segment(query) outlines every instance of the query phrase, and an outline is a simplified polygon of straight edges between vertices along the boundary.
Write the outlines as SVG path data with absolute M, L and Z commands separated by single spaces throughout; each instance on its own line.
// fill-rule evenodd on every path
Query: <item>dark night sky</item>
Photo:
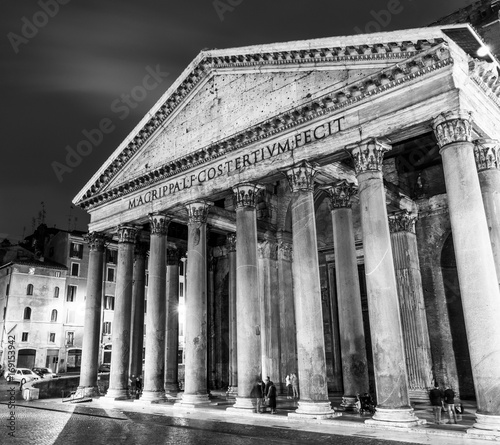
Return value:
M 70 208 L 72 199 L 169 86 L 200 51 L 207 48 L 225 48 L 267 43 L 354 34 L 357 28 L 365 30 L 376 13 L 393 5 L 400 12 L 390 15 L 390 22 L 380 30 L 422 27 L 472 2 L 468 0 L 362 0 L 339 1 L 329 0 L 176 0 L 60 0 L 59 10 L 48 17 L 43 11 L 41 4 L 53 5 L 56 0 L 5 0 L 0 3 L 1 51 L 1 90 L 0 239 L 17 240 L 30 233 L 44 202 L 47 226 L 85 230 L 89 219 L 83 211 Z M 65 163 L 66 146 L 74 146 L 83 139 L 82 131 L 96 128 L 103 117 L 111 119 L 115 128 L 71 172 L 64 173 L 60 182 L 53 169 L 53 162 Z M 112 110 L 111 104 L 143 81 L 147 67 L 157 67 L 170 75 L 146 96 L 125 118 Z M 217 4 L 235 5 L 231 11 L 216 11 Z M 26 23 L 34 21 L 40 25 L 30 29 Z

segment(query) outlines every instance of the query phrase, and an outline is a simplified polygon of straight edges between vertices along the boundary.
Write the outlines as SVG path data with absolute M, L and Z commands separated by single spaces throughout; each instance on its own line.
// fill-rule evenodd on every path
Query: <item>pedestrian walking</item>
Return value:
M 287 399 L 292 399 L 292 387 L 291 378 L 290 374 L 287 374 L 285 380 L 286 387 L 287 391 Z
M 451 424 L 452 420 L 452 416 L 453 417 L 453 421 L 456 425 L 457 423 L 457 419 L 455 407 L 455 394 L 452 388 L 448 386 L 447 386 L 444 392 L 444 405 L 445 409 L 448 413 L 448 416 Z
M 293 396 L 294 400 L 295 398 L 297 399 L 299 398 L 298 379 L 296 374 L 292 372 L 291 377 L 291 381 L 293 392 Z
M 434 420 L 436 424 L 441 424 L 441 411 L 443 408 L 443 393 L 436 382 L 433 389 L 429 390 L 429 397 L 431 405 L 433 410 L 434 416 Z
M 268 388 L 266 395 L 269 405 L 271 412 L 271 414 L 276 414 L 277 412 L 276 407 L 276 403 L 277 391 L 275 386 L 273 382 L 269 380 L 268 385 L 267 384 Z

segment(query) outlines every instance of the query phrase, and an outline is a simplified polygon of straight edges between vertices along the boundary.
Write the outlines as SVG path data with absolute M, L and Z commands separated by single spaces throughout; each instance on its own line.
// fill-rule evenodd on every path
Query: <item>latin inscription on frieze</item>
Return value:
M 171 181 L 157 188 L 148 191 L 128 201 L 128 210 L 179 192 L 222 176 L 229 175 L 236 171 L 291 151 L 328 137 L 343 130 L 342 129 L 341 123 L 346 117 L 342 116 L 298 133 L 295 135 L 262 147 L 249 153 L 230 159 L 222 161 L 215 165 L 205 168 Z

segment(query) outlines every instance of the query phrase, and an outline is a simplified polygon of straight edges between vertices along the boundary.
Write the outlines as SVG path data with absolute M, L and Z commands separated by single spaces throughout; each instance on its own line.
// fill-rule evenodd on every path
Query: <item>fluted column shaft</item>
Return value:
M 107 398 L 119 399 L 128 397 L 128 378 L 130 346 L 131 308 L 134 244 L 137 232 L 136 228 L 132 226 L 120 226 L 118 230 L 118 238 L 117 276 L 115 288 L 115 304 L 112 333 L 112 343 L 113 347 L 111 361 L 109 388 L 106 394 Z
M 292 191 L 291 213 L 292 225 L 293 247 L 294 254 L 292 268 L 294 288 L 294 299 L 297 340 L 298 381 L 300 389 L 300 400 L 295 414 L 313 417 L 331 417 L 332 411 L 328 396 L 326 364 L 320 279 L 315 217 L 313 195 L 315 170 L 306 162 L 285 172 Z
M 474 152 L 483 202 L 486 216 L 497 275 L 497 279 L 500 283 L 500 143 L 498 140 L 486 139 L 479 139 L 474 142 Z
M 91 232 L 86 237 L 90 251 L 89 256 L 89 260 L 87 286 L 87 293 L 85 305 L 85 311 L 81 368 L 79 389 L 82 393 L 82 397 L 98 395 L 97 381 L 99 349 L 99 339 L 102 299 L 103 273 L 104 252 L 105 238 L 102 234 Z
M 352 147 L 352 153 L 358 181 L 366 280 L 377 398 L 377 406 L 373 421 L 404 427 L 415 426 L 417 420 L 410 405 L 399 304 L 387 216 L 385 191 L 383 183 L 382 166 L 384 153 L 391 147 L 376 139 L 367 139 Z
M 166 273 L 167 291 L 166 326 L 166 362 L 165 385 L 166 392 L 171 395 L 175 395 L 179 389 L 178 384 L 178 346 L 179 324 L 179 251 L 169 249 L 167 252 L 167 269 Z
M 188 227 L 188 246 L 187 259 L 185 308 L 186 314 L 185 339 L 185 375 L 184 392 L 180 406 L 194 406 L 209 402 L 207 388 L 207 252 L 206 239 L 208 206 L 203 200 L 187 205 L 189 218 Z
M 233 409 L 254 410 L 254 400 L 249 396 L 257 378 L 261 375 L 261 356 L 260 319 L 258 281 L 256 204 L 256 196 L 259 190 L 257 186 L 252 184 L 242 184 L 233 188 L 236 202 L 236 286 L 237 336 L 238 393 Z
M 354 187 L 345 181 L 343 181 L 327 189 L 331 199 L 331 211 L 333 230 L 333 238 L 335 253 L 335 266 L 338 301 L 340 340 L 342 359 L 342 370 L 344 393 L 344 407 L 348 410 L 352 409 L 356 401 L 356 394 L 367 392 L 369 387 L 367 361 L 358 271 L 350 198 L 355 192 Z
M 146 325 L 145 366 L 144 372 L 143 391 L 140 400 L 144 402 L 158 401 L 164 399 L 165 345 L 166 299 L 166 250 L 167 232 L 170 221 L 164 214 L 158 213 L 149 214 L 151 232 L 150 241 L 150 250 L 148 270 L 148 289 L 147 302 Z
M 470 114 L 465 112 L 449 112 L 436 118 L 433 124 L 442 157 L 459 282 L 477 403 L 476 422 L 475 429 L 495 431 L 500 436 L 500 322 L 500 294 L 485 212 L 481 194 L 481 189 L 476 169 L 471 138 L 472 127 Z
M 144 340 L 144 311 L 145 289 L 145 274 L 146 266 L 147 244 L 139 242 L 136 245 L 133 270 L 132 304 L 131 313 L 131 321 L 132 325 L 130 340 L 130 362 L 129 375 L 133 378 L 142 375 L 142 364 Z
M 236 234 L 230 234 L 227 236 L 229 271 L 228 277 L 229 283 L 228 295 L 229 301 L 229 381 L 228 396 L 236 396 L 238 385 L 237 343 L 237 311 L 236 300 L 237 296 L 236 265 Z
M 414 228 L 416 216 L 404 211 L 389 216 L 389 223 L 391 234 L 391 241 L 398 291 L 406 357 L 406 362 L 409 385 L 410 397 L 428 400 L 428 389 L 432 384 L 432 363 L 429 337 L 418 254 L 417 241 Z

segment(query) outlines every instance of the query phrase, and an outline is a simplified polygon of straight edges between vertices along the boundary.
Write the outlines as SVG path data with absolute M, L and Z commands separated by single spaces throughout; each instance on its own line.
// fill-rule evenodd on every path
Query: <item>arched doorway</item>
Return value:
M 458 377 L 460 398 L 469 399 L 475 397 L 468 345 L 463 312 L 455 255 L 452 234 L 450 233 L 443 246 L 441 253 L 441 265 L 444 289 L 445 293 L 450 326 L 450 331 L 454 351 Z

